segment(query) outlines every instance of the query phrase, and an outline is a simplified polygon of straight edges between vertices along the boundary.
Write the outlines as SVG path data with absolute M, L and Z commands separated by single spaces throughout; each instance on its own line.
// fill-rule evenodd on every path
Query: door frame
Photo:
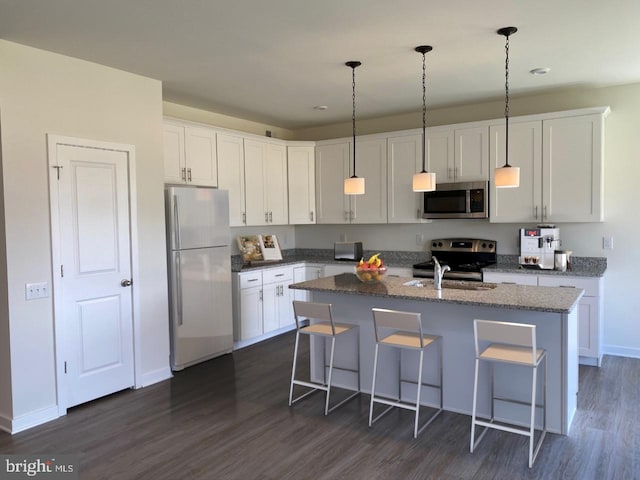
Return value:
M 62 145 L 122 152 L 127 155 L 128 165 L 127 171 L 128 179 L 130 247 L 132 286 L 133 357 L 134 367 L 134 388 L 142 388 L 141 356 L 140 293 L 138 286 L 140 280 L 139 267 L 137 219 L 136 166 L 135 145 L 108 142 L 51 134 L 47 134 L 47 147 L 50 207 L 52 268 L 52 279 L 54 334 L 57 403 L 59 417 L 67 414 L 67 384 L 64 365 L 64 360 L 70 351 L 63 330 L 62 321 L 58 322 L 57 318 L 62 318 L 62 285 L 59 273 L 61 261 L 59 202 L 59 188 L 55 166 L 58 166 L 57 146 Z

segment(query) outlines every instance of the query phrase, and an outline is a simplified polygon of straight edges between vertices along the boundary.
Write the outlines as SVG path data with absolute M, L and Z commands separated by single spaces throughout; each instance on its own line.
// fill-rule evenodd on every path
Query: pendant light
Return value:
M 362 64 L 358 61 L 350 61 L 344 64 L 352 69 L 352 97 L 353 105 L 352 116 L 353 138 L 353 175 L 350 177 L 345 179 L 344 184 L 344 194 L 349 195 L 360 195 L 365 193 L 365 179 L 357 177 L 355 168 L 356 156 L 356 137 L 355 114 L 355 69 Z
M 421 192 L 434 191 L 436 188 L 436 174 L 427 172 L 426 169 L 426 149 L 427 145 L 426 138 L 426 54 L 432 50 L 432 46 L 418 46 L 414 50 L 422 54 L 422 86 L 423 94 L 422 98 L 423 102 L 422 117 L 422 134 L 423 138 L 422 159 L 422 171 L 413 175 L 413 180 L 412 184 L 414 192 Z
M 505 166 L 495 169 L 494 176 L 494 180 L 496 188 L 512 188 L 519 187 L 520 171 L 519 167 L 514 167 L 509 164 L 509 36 L 517 32 L 517 27 L 506 27 L 498 30 L 497 33 L 506 37 L 505 46 L 506 59 L 505 62 Z

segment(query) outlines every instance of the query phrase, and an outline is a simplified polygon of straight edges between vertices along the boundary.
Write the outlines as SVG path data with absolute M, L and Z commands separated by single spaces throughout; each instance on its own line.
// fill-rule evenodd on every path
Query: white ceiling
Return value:
M 510 58 L 512 95 L 572 85 L 613 85 L 640 81 L 640 0 L 623 0 L 215 0 L 0 0 L 0 38 L 72 56 L 162 80 L 166 100 L 292 129 L 351 120 L 351 71 L 343 62 L 358 59 L 364 64 L 355 71 L 358 119 L 419 110 L 421 106 L 421 55 L 413 51 L 416 45 L 429 44 L 435 48 L 428 55 L 428 105 L 434 107 L 498 98 L 504 95 L 504 37 L 495 34 L 497 28 L 514 25 L 520 30 L 511 37 Z M 551 67 L 547 76 L 534 76 L 528 73 L 534 67 Z M 314 105 L 328 105 L 326 112 L 312 109 Z

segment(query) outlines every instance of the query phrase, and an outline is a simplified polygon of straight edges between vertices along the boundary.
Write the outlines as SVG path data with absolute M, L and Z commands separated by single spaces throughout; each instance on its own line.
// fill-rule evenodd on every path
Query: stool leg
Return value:
M 529 447 L 529 468 L 531 468 L 533 463 L 535 424 L 536 393 L 537 373 L 537 367 L 534 366 L 532 369 L 532 383 L 531 406 L 530 431 L 529 438 L 530 436 Z
M 369 427 L 373 426 L 372 425 L 372 420 L 374 400 L 375 392 L 376 377 L 378 358 L 378 354 L 379 346 L 376 342 L 374 357 L 373 376 L 372 381 L 371 394 L 369 414 Z
M 330 360 L 329 367 L 329 373 L 328 377 L 326 397 L 325 408 L 325 416 L 328 415 L 329 403 L 330 394 L 332 377 L 333 363 L 334 359 L 335 343 L 335 337 L 336 336 L 332 337 L 331 346 Z
M 292 406 L 292 401 L 294 386 L 295 375 L 297 362 L 297 356 L 299 341 L 299 337 L 300 335 L 298 330 L 296 333 L 295 345 L 294 349 L 293 362 L 291 378 L 290 392 L 289 399 L 289 406 Z
M 474 386 L 473 396 L 472 417 L 471 437 L 470 442 L 470 452 L 473 453 L 474 449 L 475 430 L 477 398 L 478 380 L 479 360 L 477 357 L 475 361 Z
M 495 395 L 494 387 L 495 371 L 495 367 L 493 363 L 493 361 L 490 365 L 491 371 L 490 391 L 491 397 L 491 421 L 493 421 L 495 416 L 495 407 L 494 403 Z
M 420 400 L 422 384 L 423 359 L 424 354 L 424 350 L 421 348 L 419 358 L 419 366 L 417 388 L 416 407 L 414 429 L 414 438 L 417 438 L 420 406 Z

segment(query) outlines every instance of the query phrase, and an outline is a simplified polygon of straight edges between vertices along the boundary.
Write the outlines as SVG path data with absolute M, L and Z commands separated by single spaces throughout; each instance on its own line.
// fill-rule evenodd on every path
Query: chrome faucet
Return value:
M 434 263 L 434 285 L 436 290 L 442 290 L 442 279 L 444 275 L 447 271 L 450 271 L 450 266 L 446 265 L 442 267 L 435 256 L 431 256 Z

